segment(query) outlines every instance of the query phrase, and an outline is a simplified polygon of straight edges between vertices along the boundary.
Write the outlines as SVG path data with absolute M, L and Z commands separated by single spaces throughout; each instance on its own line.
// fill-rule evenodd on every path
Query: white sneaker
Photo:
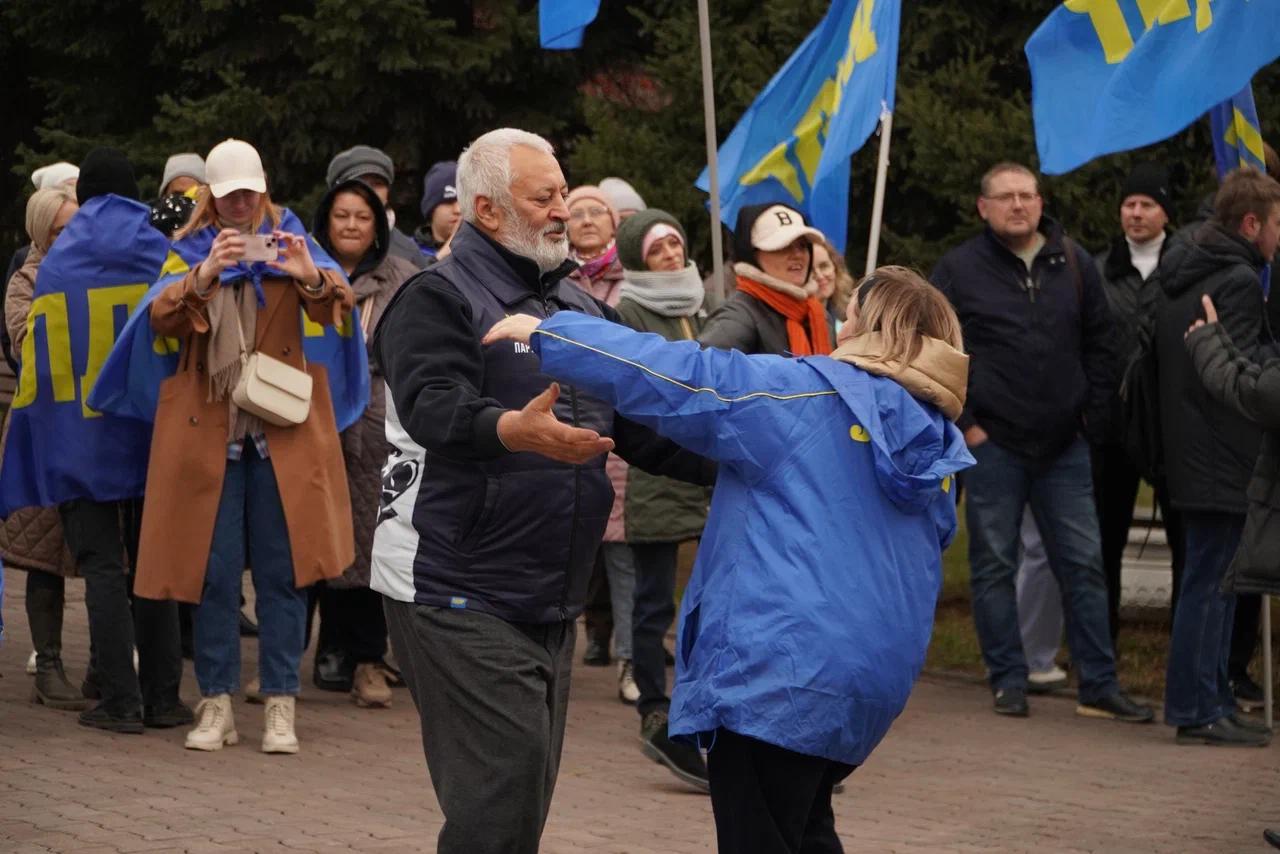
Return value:
M 1047 693 L 1068 686 L 1068 674 L 1061 668 L 1055 665 L 1051 669 L 1043 671 L 1034 671 L 1029 673 L 1027 689 L 1029 693 Z
M 291 696 L 282 696 L 277 695 L 266 697 L 264 732 L 261 749 L 265 753 L 278 753 L 297 754 L 299 746 L 294 727 L 295 707 L 295 698 Z
M 26 674 L 33 676 L 37 674 L 37 653 L 33 649 L 26 663 L 25 670 Z
M 225 693 L 202 699 L 195 709 L 197 724 L 187 735 L 185 745 L 187 749 L 210 751 L 220 750 L 224 745 L 235 745 L 238 741 L 238 735 L 235 729 L 230 694 Z
M 618 690 L 619 698 L 624 704 L 635 705 L 640 697 L 640 693 L 634 678 L 633 664 L 631 659 L 619 659 L 618 664 Z

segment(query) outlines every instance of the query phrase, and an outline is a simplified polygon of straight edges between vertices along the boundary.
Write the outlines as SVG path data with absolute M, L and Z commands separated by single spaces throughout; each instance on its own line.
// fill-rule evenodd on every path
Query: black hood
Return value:
M 329 235 L 328 225 L 330 212 L 337 194 L 344 192 L 355 192 L 365 199 L 373 211 L 375 226 L 375 241 L 348 277 L 352 282 L 374 269 L 385 259 L 390 247 L 390 228 L 385 208 L 379 198 L 369 186 L 359 179 L 351 179 L 337 184 L 329 190 L 321 200 L 313 217 L 312 228 L 313 237 L 324 250 L 337 260 Z
M 1159 282 L 1168 296 L 1175 297 L 1226 267 L 1245 264 L 1259 274 L 1266 261 L 1255 245 L 1238 234 L 1227 230 L 1212 220 L 1197 228 L 1187 240 L 1179 239 L 1166 253 L 1161 263 L 1163 273 Z

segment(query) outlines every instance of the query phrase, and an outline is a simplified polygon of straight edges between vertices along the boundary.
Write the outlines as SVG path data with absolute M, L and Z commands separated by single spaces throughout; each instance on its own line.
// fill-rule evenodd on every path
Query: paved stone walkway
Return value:
M 397 690 L 394 709 L 359 710 L 344 696 L 306 688 L 298 711 L 302 752 L 293 758 L 258 753 L 262 707 L 235 703 L 242 744 L 210 755 L 182 750 L 182 731 L 148 731 L 143 737 L 105 734 L 77 726 L 74 715 L 30 705 L 23 667 L 29 648 L 22 596 L 23 573 L 12 572 L 3 611 L 9 641 L 0 650 L 0 852 L 139 852 L 432 851 L 441 820 L 427 778 L 408 694 Z M 1279 747 L 1242 750 L 1176 747 L 1166 726 L 1131 726 L 1076 718 L 1069 698 L 1040 698 L 1026 721 L 995 717 L 981 685 L 926 677 L 885 742 L 837 798 L 838 824 L 849 852 L 1262 852 L 1261 827 L 1280 824 Z M 543 844 L 545 852 L 702 852 L 715 850 L 709 801 L 640 756 L 637 716 L 615 699 L 611 669 L 577 667 L 561 778 Z M 80 583 L 72 582 L 65 637 L 72 676 L 82 675 L 88 645 Z M 188 664 L 183 696 L 194 701 L 196 692 Z M 255 662 L 255 643 L 245 641 L 245 662 Z

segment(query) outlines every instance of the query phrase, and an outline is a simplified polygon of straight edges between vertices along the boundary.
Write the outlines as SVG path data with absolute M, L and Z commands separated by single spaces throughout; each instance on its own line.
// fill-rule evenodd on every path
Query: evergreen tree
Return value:
M 309 220 L 331 155 L 358 142 L 385 148 L 398 165 L 392 201 L 405 225 L 416 222 L 421 177 L 434 160 L 453 159 L 468 140 L 495 126 L 519 126 L 546 135 L 559 147 L 571 185 L 617 175 L 632 181 L 650 204 L 670 209 L 689 229 L 695 256 L 706 265 L 710 254 L 705 195 L 692 186 L 705 161 L 696 5 L 685 0 L 604 3 L 579 52 L 543 51 L 538 44 L 536 0 L 274 0 L 8 0 L 0 6 L 0 56 L 12 82 L 0 91 L 0 148 L 9 167 L 1 171 L 0 247 L 24 243 L 23 213 L 32 168 L 59 159 L 78 161 L 95 144 L 117 144 L 133 158 L 144 194 L 154 194 L 165 157 L 176 151 L 205 151 L 228 135 L 247 139 L 261 149 L 274 196 Z M 929 269 L 940 254 L 979 228 L 974 204 L 979 175 L 998 158 L 1035 163 L 1028 70 L 1022 46 L 1053 5 L 1039 0 L 978 4 L 910 0 L 903 7 L 897 97 L 881 259 Z M 826 12 L 827 0 L 717 0 L 711 7 L 718 138 L 723 141 L 756 95 Z M 1202 121 L 1158 146 L 1097 160 L 1073 173 L 1044 181 L 1048 207 L 1084 245 L 1099 249 L 1116 230 L 1119 186 L 1133 162 L 1154 158 L 1172 167 L 1180 213 L 1188 216 L 1213 183 L 1207 123 Z M 867 239 L 876 154 L 875 137 L 853 159 L 848 255 L 859 271 Z M 1280 142 L 1280 64 L 1257 74 L 1254 85 L 1265 138 Z

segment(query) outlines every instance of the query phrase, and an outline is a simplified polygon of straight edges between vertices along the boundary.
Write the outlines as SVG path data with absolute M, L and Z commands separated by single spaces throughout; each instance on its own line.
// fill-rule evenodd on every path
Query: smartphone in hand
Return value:
M 244 235 L 245 251 L 242 260 L 246 262 L 273 261 L 278 260 L 279 254 L 278 238 L 273 234 L 256 234 L 252 235 Z

